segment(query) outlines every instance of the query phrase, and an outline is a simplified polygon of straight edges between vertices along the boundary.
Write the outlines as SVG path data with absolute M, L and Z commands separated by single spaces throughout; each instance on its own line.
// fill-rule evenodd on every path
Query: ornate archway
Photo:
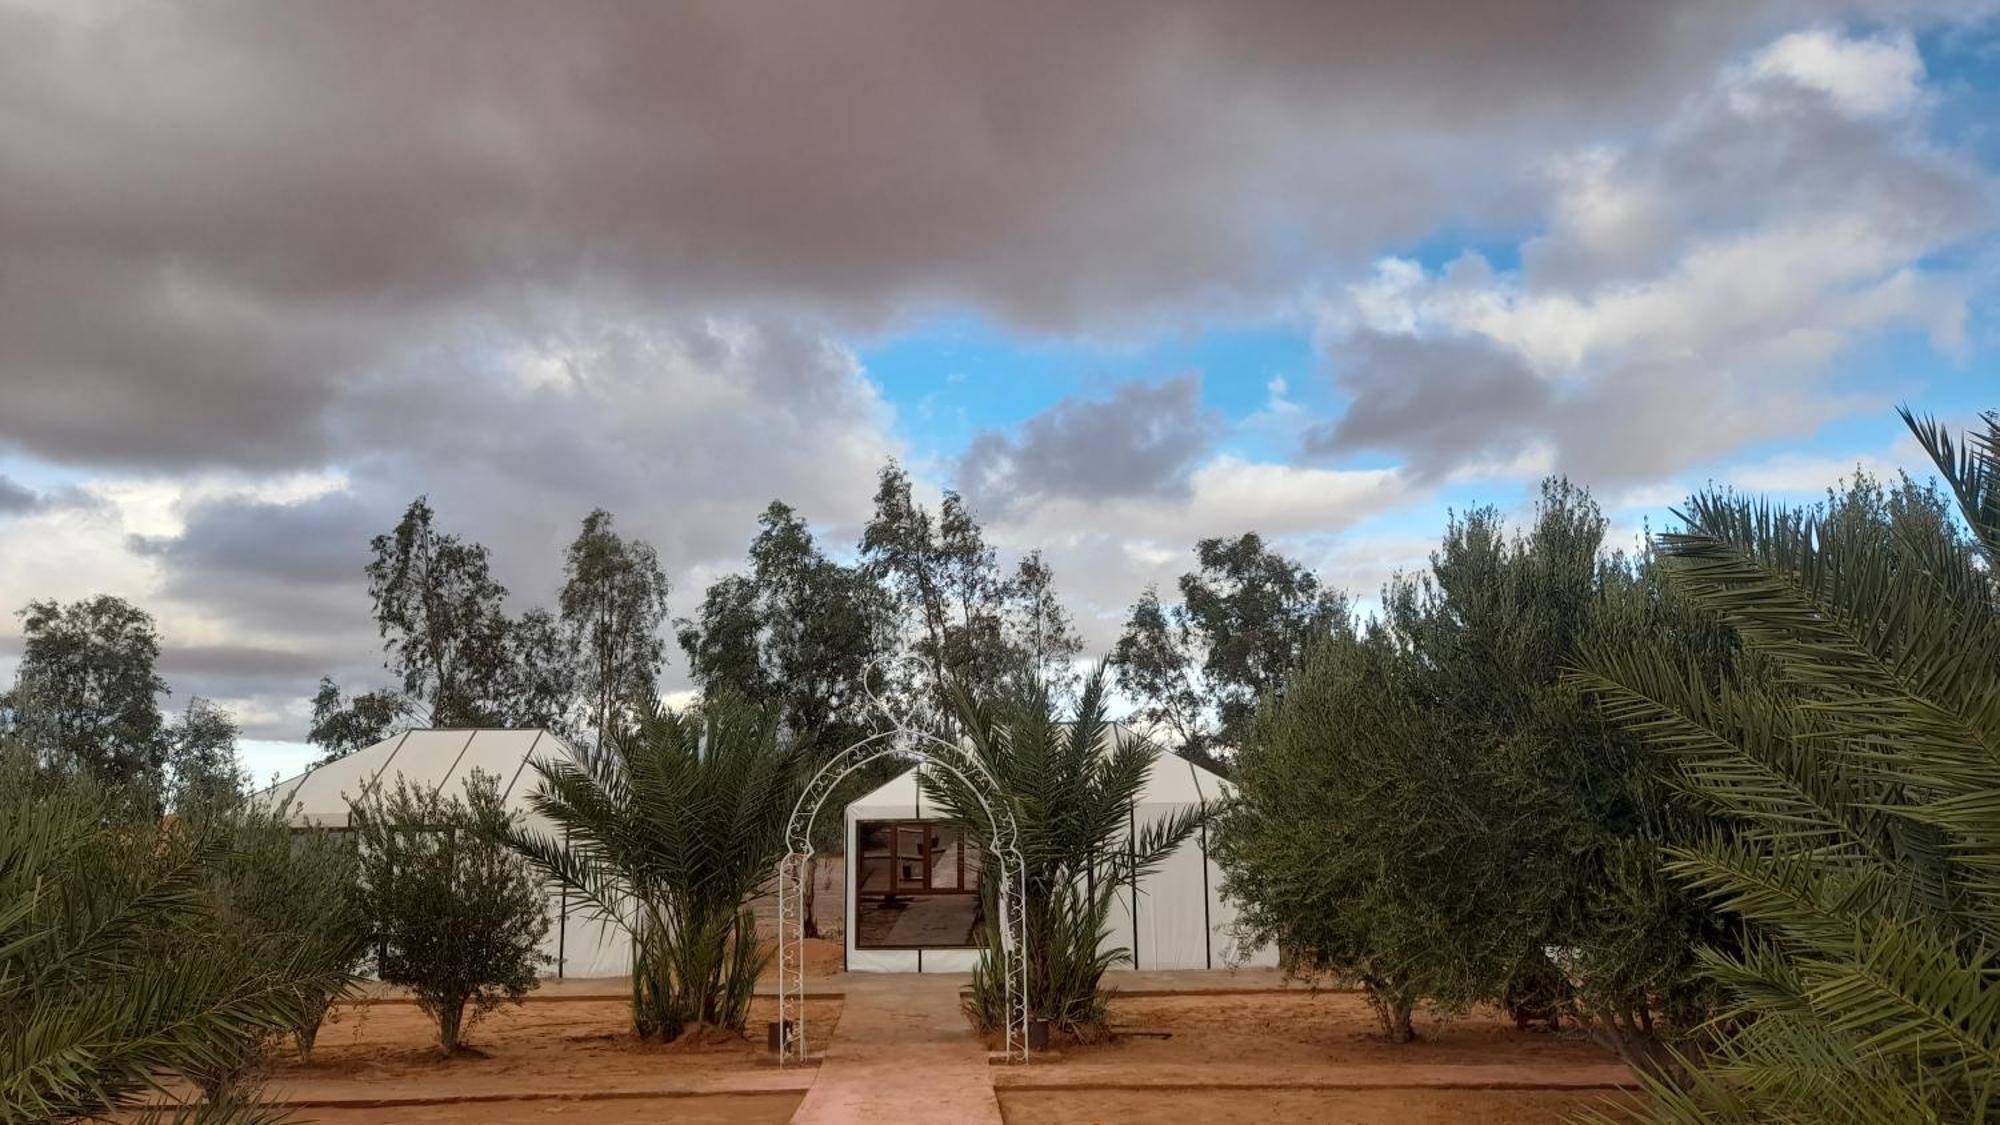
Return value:
M 998 867 L 999 883 L 995 896 L 1002 953 L 1006 1019 L 1004 1051 L 1009 1061 L 1027 1062 L 1029 1053 L 1024 862 L 1019 851 L 1017 826 L 1010 810 L 988 798 L 998 795 L 997 783 L 983 762 L 959 746 L 928 732 L 901 726 L 858 741 L 822 765 L 796 801 L 787 830 L 788 854 L 777 864 L 779 1065 L 805 1061 L 808 1056 L 803 949 L 804 889 L 813 853 L 812 828 L 826 798 L 849 776 L 877 760 L 890 756 L 921 767 L 944 770 L 960 779 L 980 800 L 984 833 L 982 846 Z

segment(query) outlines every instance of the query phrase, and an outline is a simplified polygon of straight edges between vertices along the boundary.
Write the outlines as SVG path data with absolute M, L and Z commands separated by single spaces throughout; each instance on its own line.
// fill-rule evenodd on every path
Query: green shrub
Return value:
M 1103 945 L 1118 890 L 1145 876 L 1189 839 L 1201 822 L 1194 812 L 1172 814 L 1142 826 L 1128 840 L 1132 810 L 1159 751 L 1141 738 L 1112 739 L 1106 716 L 1106 676 L 1101 665 L 1085 682 L 1072 717 L 1065 723 L 1045 686 L 981 701 L 958 691 L 958 716 L 966 747 L 993 776 L 998 792 L 986 793 L 983 783 L 940 770 L 923 774 L 925 789 L 951 816 L 985 841 L 988 829 L 980 798 L 1012 814 L 1025 871 L 1029 1013 L 1062 1034 L 1089 1040 L 1102 1034 L 1106 1020 L 1105 970 L 1130 959 L 1130 951 Z M 967 1009 L 975 1024 L 988 1031 L 1005 1026 L 1006 1013 L 997 893 L 1001 876 L 996 856 L 986 854 L 980 883 L 987 931 Z
M 465 784 L 463 798 L 447 797 L 398 779 L 393 790 L 373 790 L 351 805 L 351 824 L 359 840 L 357 894 L 374 932 L 373 968 L 383 982 L 407 987 L 437 1026 L 440 1046 L 448 1053 L 459 1049 L 469 1005 L 474 1020 L 507 1001 L 517 1002 L 539 984 L 537 971 L 552 960 L 538 949 L 550 926 L 543 888 L 530 866 L 503 843 L 512 824 L 493 776 L 476 772 Z
M 1956 493 L 1970 538 L 1907 483 L 1887 498 L 1852 495 L 1815 511 L 1786 511 L 1713 494 L 1690 503 L 1686 530 L 1663 541 L 1671 584 L 1733 627 L 1747 653 L 1743 667 L 1722 670 L 1678 661 L 1645 644 L 1606 647 L 1576 679 L 1617 719 L 1673 763 L 1679 788 L 1715 818 L 1715 831 L 1673 851 L 1669 871 L 1747 928 L 1746 945 L 1708 950 L 1703 962 L 1728 1002 L 1680 1082 L 1655 1077 L 1642 1115 L 1677 1121 L 1978 1121 L 2000 1112 L 2000 864 L 2000 800 L 2000 588 L 2000 417 L 1987 416 L 1987 431 L 1962 450 L 1931 424 L 1909 421 Z
M 534 762 L 541 782 L 529 802 L 563 830 L 559 836 L 515 828 L 507 838 L 535 867 L 579 896 L 590 914 L 624 929 L 634 946 L 633 1015 L 637 1035 L 671 1040 L 706 1027 L 742 1031 L 757 979 L 767 959 L 759 944 L 749 903 L 768 885 L 785 850 L 784 834 L 797 791 L 797 755 L 781 742 L 782 723 L 775 712 L 726 694 L 687 711 L 654 710 L 614 737 L 612 752 L 592 755 L 584 765 L 562 760 Z
M 39 773 L 27 752 L 0 744 L 0 1120 L 52 1121 L 99 1118 L 130 1111 L 150 1094 L 161 1096 L 176 1075 L 194 1080 L 236 1077 L 267 1041 L 303 1023 L 349 979 L 347 969 L 313 948 L 252 940 L 218 943 L 217 935 L 235 931 L 218 913 L 217 880 L 231 862 L 227 832 L 133 812 L 145 803 L 102 789 L 87 776 Z M 199 1112 L 208 1120 L 264 1120 L 279 1116 L 239 1088 Z

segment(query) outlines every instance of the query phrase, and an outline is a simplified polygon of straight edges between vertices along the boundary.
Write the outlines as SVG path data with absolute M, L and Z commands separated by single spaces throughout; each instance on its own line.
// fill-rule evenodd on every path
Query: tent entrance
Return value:
M 803 945 L 804 887 L 813 853 L 812 826 L 826 800 L 842 781 L 883 756 L 956 777 L 979 803 L 970 825 L 934 820 L 874 821 L 870 840 L 849 839 L 850 856 L 872 851 L 871 887 L 887 913 L 919 910 L 914 923 L 888 925 L 890 939 L 940 927 L 949 930 L 963 923 L 966 947 L 997 948 L 998 964 L 993 966 L 1005 993 L 1004 1053 L 1010 1061 L 1028 1062 L 1028 1000 L 1026 947 L 1025 866 L 1017 844 L 1018 829 L 1010 809 L 996 798 L 1000 788 L 986 764 L 973 753 L 932 733 L 898 723 L 897 727 L 860 740 L 825 763 L 813 776 L 795 804 L 787 835 L 791 850 L 776 868 L 779 1064 L 807 1061 Z M 981 916 L 985 903 L 998 912 L 991 919 Z M 980 878 L 994 881 L 983 895 Z M 919 949 L 939 944 L 925 939 Z
M 856 857 L 854 918 L 856 949 L 968 949 L 983 946 L 984 907 L 979 893 L 981 858 L 979 846 L 959 824 L 939 819 L 873 820 L 856 822 L 848 853 Z

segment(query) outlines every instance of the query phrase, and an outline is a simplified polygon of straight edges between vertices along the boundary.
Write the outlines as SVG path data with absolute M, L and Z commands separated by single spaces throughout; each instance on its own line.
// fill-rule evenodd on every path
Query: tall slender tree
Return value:
M 911 698 L 941 716 L 952 714 L 952 683 L 957 680 L 989 687 L 1032 678 L 1035 668 L 1050 672 L 1082 647 L 1054 594 L 1052 574 L 1038 552 L 1027 557 L 1012 576 L 1004 572 L 974 513 L 957 491 L 944 492 L 936 516 L 915 500 L 909 474 L 893 460 L 881 470 L 873 515 L 860 542 L 860 555 L 870 575 L 891 590 L 906 627 L 904 682 L 918 686 Z
M 177 810 L 230 804 L 240 797 L 248 780 L 238 761 L 236 743 L 240 728 L 233 716 L 204 697 L 191 697 L 185 710 L 164 733 L 167 804 Z
M 401 682 L 402 693 L 424 712 L 433 726 L 481 726 L 493 722 L 493 703 L 505 665 L 508 627 L 503 608 L 506 589 L 491 576 L 487 548 L 438 530 L 427 497 L 417 497 L 391 532 L 375 537 L 371 544 L 373 556 L 366 569 L 376 622 L 388 656 L 386 664 Z
M 622 538 L 614 529 L 611 514 L 599 508 L 586 516 L 565 557 L 565 582 L 559 597 L 559 616 L 581 658 L 578 684 L 592 711 L 591 720 L 599 746 L 609 745 L 617 732 L 645 707 L 666 657 L 661 629 L 667 618 L 670 587 L 653 547 L 642 540 Z
M 1055 592 L 1053 571 L 1038 548 L 1021 556 L 1009 585 L 1008 624 L 1016 645 L 1021 650 L 1023 672 L 1030 681 L 1047 684 L 1059 700 L 1074 695 L 1079 679 L 1075 664 L 1085 648 L 1071 616 Z

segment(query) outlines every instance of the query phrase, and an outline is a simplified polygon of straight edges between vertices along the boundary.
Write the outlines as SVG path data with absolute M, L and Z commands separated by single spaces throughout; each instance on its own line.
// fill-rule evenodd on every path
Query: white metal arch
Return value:
M 1004 1052 L 1009 1061 L 1028 1062 L 1028 1007 L 1024 862 L 1018 847 L 1018 829 L 1010 810 L 1003 804 L 996 809 L 989 797 L 998 793 L 998 784 L 984 763 L 960 746 L 928 732 L 901 726 L 861 739 L 827 762 L 817 771 L 796 802 L 787 829 L 788 852 L 777 868 L 780 1065 L 807 1060 L 803 944 L 804 886 L 813 853 L 812 829 L 824 801 L 846 778 L 882 757 L 894 757 L 921 766 L 942 769 L 959 778 L 979 800 L 985 823 L 984 854 L 998 859 L 999 883 L 995 896 L 1003 957 L 1002 975 L 1005 998 Z

